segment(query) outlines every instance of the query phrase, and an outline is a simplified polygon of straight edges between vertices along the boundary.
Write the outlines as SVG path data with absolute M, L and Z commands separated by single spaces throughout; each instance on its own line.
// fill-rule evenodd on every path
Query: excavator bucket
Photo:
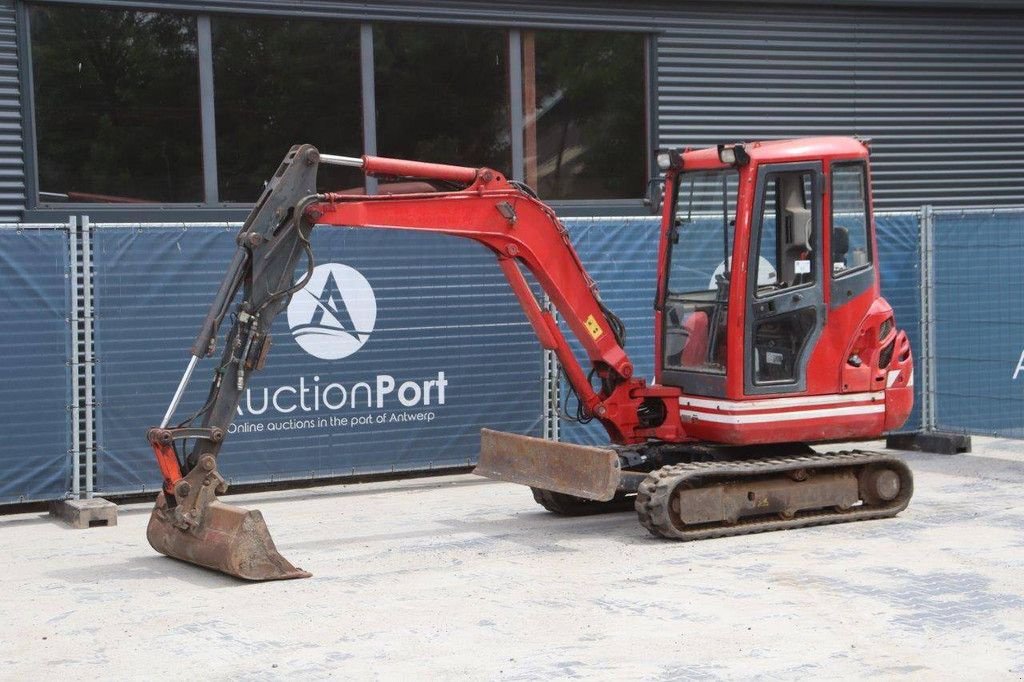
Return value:
M 147 528 L 147 539 L 153 548 L 164 555 L 225 573 L 242 579 L 254 581 L 278 580 L 311 577 L 311 574 L 294 566 L 278 552 L 261 513 L 214 500 L 206 503 L 198 523 L 184 530 L 175 524 L 176 514 L 168 506 L 164 492 L 159 494 Z
M 497 480 L 521 484 L 540 489 L 557 492 L 597 501 L 608 501 L 614 497 L 621 477 L 618 455 L 611 449 L 556 442 L 533 437 L 482 428 L 480 456 L 474 474 Z

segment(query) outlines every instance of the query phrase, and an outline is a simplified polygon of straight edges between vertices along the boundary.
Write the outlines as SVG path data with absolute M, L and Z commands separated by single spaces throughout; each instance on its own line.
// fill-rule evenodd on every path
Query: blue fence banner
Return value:
M 563 221 L 584 264 L 595 280 L 608 307 L 623 320 L 627 329 L 626 349 L 635 364 L 635 375 L 652 381 L 654 373 L 653 306 L 656 286 L 659 218 L 641 218 L 567 219 Z M 899 326 L 907 331 L 915 353 L 920 350 L 919 226 L 917 213 L 876 215 L 882 294 L 893 306 Z M 675 270 L 672 277 L 684 276 L 683 290 L 688 283 L 695 289 L 709 286 L 715 271 L 723 260 L 720 231 L 701 229 L 699 222 L 680 242 L 686 250 L 686 271 Z M 578 424 L 562 416 L 560 424 L 560 439 L 567 442 L 597 445 L 608 443 L 607 435 L 600 423 Z M 918 428 L 920 424 L 919 396 L 914 411 L 904 429 Z M 590 363 L 579 345 L 572 339 L 573 351 L 586 368 Z M 564 406 L 567 388 L 563 377 L 560 388 Z M 575 405 L 568 404 L 568 413 L 575 417 Z
M 0 434 L 0 504 L 62 498 L 71 489 L 71 378 L 69 362 L 71 356 L 69 251 L 67 231 L 51 229 L 4 229 L 0 230 L 0 297 L 3 320 L 0 329 Z
M 1024 210 L 1014 211 L 960 212 L 933 212 L 934 349 L 935 367 L 934 384 L 936 428 L 1012 437 L 1024 437 L 1024 319 L 1019 315 L 1024 299 Z
M 491 253 L 476 243 L 435 234 L 321 227 L 314 231 L 313 243 L 317 266 L 312 279 L 273 323 L 273 346 L 265 370 L 253 376 L 220 457 L 220 468 L 229 482 L 256 482 L 462 466 L 476 461 L 481 426 L 539 436 L 542 418 L 542 351 Z M 160 477 L 144 436 L 146 428 L 158 424 L 187 361 L 189 348 L 233 252 L 235 228 L 100 228 L 94 239 L 96 317 L 98 494 L 156 490 Z M 201 406 L 215 365 L 211 358 L 201 363 L 175 423 Z
M 919 213 L 905 213 L 875 214 L 879 269 L 882 295 L 893 308 L 897 326 L 907 333 L 914 356 L 916 379 L 914 386 L 914 407 L 901 431 L 913 431 L 921 428 L 922 384 L 920 378 L 925 358 L 921 332 L 921 311 L 920 230 Z

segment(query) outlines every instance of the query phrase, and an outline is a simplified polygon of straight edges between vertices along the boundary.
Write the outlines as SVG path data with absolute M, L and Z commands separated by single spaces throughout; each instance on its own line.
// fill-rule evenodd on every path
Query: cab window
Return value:
M 728 294 L 732 277 L 731 252 L 734 236 L 739 175 L 734 169 L 687 172 L 680 179 L 679 194 L 672 228 L 667 293 L 664 311 L 664 365 L 665 369 L 724 373 L 727 340 L 726 325 L 728 310 Z
M 867 189 L 865 165 L 861 162 L 833 166 L 831 176 L 832 220 L 831 245 L 831 257 L 833 277 L 840 277 L 849 272 L 865 267 L 871 263 L 871 255 L 868 228 L 869 217 L 867 211 Z
M 813 175 L 809 172 L 780 172 L 767 175 L 761 208 L 762 219 L 759 238 L 756 273 L 757 281 L 756 296 L 771 295 L 779 290 L 813 283 L 815 279 L 817 255 L 813 237 L 815 209 L 813 191 Z

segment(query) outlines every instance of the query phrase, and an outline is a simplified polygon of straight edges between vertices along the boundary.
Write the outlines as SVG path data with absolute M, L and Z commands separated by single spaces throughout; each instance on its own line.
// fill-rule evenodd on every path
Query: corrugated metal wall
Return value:
M 759 9 L 705 12 L 687 11 L 684 23 L 667 30 L 658 43 L 659 120 L 662 143 L 708 145 L 723 140 L 854 133 L 874 138 L 873 167 L 876 205 L 884 209 L 934 205 L 1003 204 L 1024 203 L 1024 13 L 1012 18 L 969 11 L 946 12 L 792 8 Z
M 226 0 L 210 3 L 176 0 L 110 2 L 79 0 L 79 4 L 160 8 L 200 12 L 237 12 L 331 17 L 365 21 L 422 21 L 495 25 L 644 31 L 656 36 L 656 137 L 661 144 L 705 145 L 723 140 L 794 136 L 825 133 L 859 134 L 874 137 L 876 198 L 880 209 L 895 209 L 934 205 L 1021 204 L 1024 198 L 1024 46 L 1024 11 L 1019 3 L 993 2 L 971 5 L 944 0 L 900 3 L 927 7 L 893 9 L 865 0 L 857 8 L 846 3 L 793 4 L 580 2 L 572 0 L 490 3 L 468 0 L 365 2 Z M 0 202 L 8 214 L 20 209 L 22 180 L 18 88 L 7 77 L 16 59 L 10 2 L 0 5 L 0 62 L 4 69 L 0 98 Z
M 0 222 L 18 221 L 25 206 L 25 180 L 23 154 L 23 130 L 22 123 L 16 13 L 13 1 L 0 2 Z

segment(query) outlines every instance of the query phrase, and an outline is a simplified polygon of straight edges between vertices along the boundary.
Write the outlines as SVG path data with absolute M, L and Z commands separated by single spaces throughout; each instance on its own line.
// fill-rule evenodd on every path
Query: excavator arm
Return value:
M 216 499 L 228 486 L 217 470 L 218 455 L 250 375 L 264 366 L 271 344 L 270 330 L 274 319 L 312 275 L 314 260 L 309 238 L 314 225 L 429 231 L 471 239 L 486 246 L 495 256 L 542 346 L 555 352 L 585 415 L 598 418 L 616 443 L 640 442 L 650 434 L 642 419 L 645 383 L 633 377 L 633 365 L 623 349 L 624 333 L 621 322 L 602 303 L 595 284 L 588 275 L 556 215 L 527 188 L 490 169 L 450 166 L 368 156 L 357 158 L 322 155 L 310 144 L 292 147 L 237 235 L 237 250 L 192 348 L 190 362 L 160 426 L 147 432 L 163 476 L 163 488 L 147 530 L 150 543 L 162 553 L 248 579 L 262 580 L 308 576 L 279 555 L 259 513 L 227 505 Z M 423 192 L 423 184 L 404 185 L 414 192 L 368 196 L 345 192 L 316 192 L 317 167 L 321 162 L 356 167 L 369 175 L 391 178 L 418 178 L 443 185 L 444 189 Z M 171 420 L 199 359 L 215 354 L 218 329 L 241 291 L 205 403 L 197 413 L 171 427 Z M 523 273 L 523 267 L 532 274 L 586 352 L 591 367 L 588 373 L 575 357 L 552 312 L 541 308 Z M 585 448 L 571 454 L 599 457 L 598 471 L 615 467 L 611 451 Z M 304 264 L 305 272 L 296 282 L 295 271 Z M 600 379 L 597 390 L 591 382 L 594 374 Z M 189 440 L 195 443 L 190 452 L 183 452 Z
M 317 151 L 308 145 L 292 147 L 237 235 L 237 249 L 191 349 L 191 359 L 159 427 L 149 429 L 147 434 L 163 477 L 163 486 L 147 529 L 148 541 L 161 553 L 247 579 L 258 580 L 306 577 L 310 574 L 295 567 L 278 553 L 260 513 L 224 504 L 216 498 L 228 489 L 217 468 L 217 458 L 250 375 L 263 367 L 272 342 L 269 333 L 274 318 L 287 304 L 291 294 L 306 284 L 314 265 L 309 240 L 311 226 L 302 219 L 305 206 L 316 200 Z M 171 421 L 199 359 L 215 354 L 218 330 L 240 291 L 242 293 L 204 404 L 196 413 L 173 426 Z M 308 268 L 297 284 L 293 274 L 304 256 Z M 190 452 L 184 452 L 189 441 L 194 443 Z

